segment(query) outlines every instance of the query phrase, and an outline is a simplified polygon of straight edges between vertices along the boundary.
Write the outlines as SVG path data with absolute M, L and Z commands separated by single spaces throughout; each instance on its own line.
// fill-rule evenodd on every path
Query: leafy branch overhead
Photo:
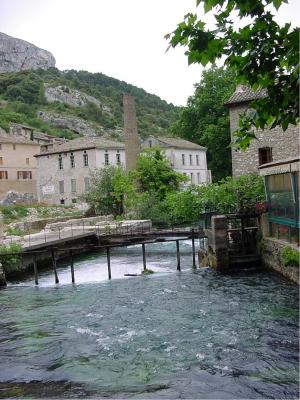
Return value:
M 205 13 L 212 12 L 215 18 L 215 29 L 208 29 L 204 21 L 198 19 L 196 14 L 188 13 L 173 32 L 166 36 L 172 48 L 178 45 L 187 46 L 186 54 L 190 63 L 199 63 L 204 66 L 210 63 L 214 63 L 219 59 L 224 60 L 225 64 L 235 72 L 238 83 L 250 85 L 253 90 L 265 89 L 266 96 L 253 101 L 251 105 L 254 111 L 243 116 L 240 121 L 240 126 L 236 134 L 236 142 L 241 147 L 247 147 L 254 136 L 252 128 L 263 128 L 281 126 L 285 131 L 290 123 L 296 125 L 299 119 L 299 27 L 293 28 L 290 23 L 282 26 L 275 22 L 272 10 L 278 10 L 282 3 L 287 3 L 287 0 L 197 0 L 197 7 L 201 4 L 204 8 Z

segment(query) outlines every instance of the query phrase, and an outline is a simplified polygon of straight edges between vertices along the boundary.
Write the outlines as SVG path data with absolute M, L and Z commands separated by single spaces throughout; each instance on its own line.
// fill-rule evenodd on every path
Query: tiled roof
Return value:
M 86 137 L 82 138 L 78 138 L 64 143 L 58 144 L 54 144 L 52 148 L 48 151 L 44 151 L 40 154 L 36 156 L 42 156 L 46 155 L 59 153 L 84 149 L 98 148 L 103 149 L 122 149 L 125 147 L 124 143 L 117 142 L 100 137 Z
M 40 146 L 39 144 L 33 141 L 25 139 L 25 138 L 19 136 L 3 134 L 5 133 L 1 132 L 0 133 L 0 143 L 5 143 L 20 144 L 24 144 L 31 145 Z
M 265 89 L 258 89 L 258 90 L 254 92 L 249 86 L 243 85 L 238 85 L 234 93 L 232 95 L 225 103 L 227 105 L 236 104 L 240 103 L 247 102 L 261 98 L 267 97 L 267 93 Z
M 201 149 L 206 151 L 206 147 L 204 147 L 194 143 L 180 138 L 166 137 L 165 137 L 160 136 L 155 138 L 165 146 L 163 147 L 171 147 L 187 149 L 193 149 L 197 150 Z

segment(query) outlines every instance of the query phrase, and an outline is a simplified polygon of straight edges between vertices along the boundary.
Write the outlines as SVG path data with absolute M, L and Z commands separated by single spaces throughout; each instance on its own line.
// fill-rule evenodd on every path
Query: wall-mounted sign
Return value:
M 54 186 L 52 185 L 46 185 L 42 187 L 42 191 L 44 195 L 53 194 L 54 192 Z

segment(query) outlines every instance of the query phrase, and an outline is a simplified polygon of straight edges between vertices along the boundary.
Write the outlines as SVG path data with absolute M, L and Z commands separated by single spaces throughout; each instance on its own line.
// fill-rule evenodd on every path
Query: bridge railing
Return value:
M 193 228 L 195 232 L 199 231 L 197 227 L 171 227 L 161 228 L 153 227 L 150 220 L 130 220 L 126 221 L 115 221 L 108 223 L 103 222 L 95 225 L 86 224 L 83 220 L 82 224 L 77 223 L 75 224 L 65 224 L 62 228 L 58 226 L 53 230 L 47 229 L 45 228 L 38 232 L 33 232 L 28 229 L 22 237 L 12 236 L 3 240 L 3 244 L 9 245 L 14 242 L 20 243 L 24 249 L 36 245 L 48 244 L 52 242 L 69 239 L 79 238 L 83 235 L 91 235 L 95 234 L 102 237 L 114 235 L 129 235 L 144 234 L 154 232 L 161 232 L 162 235 L 165 232 L 174 232 L 174 236 L 177 233 L 190 233 Z

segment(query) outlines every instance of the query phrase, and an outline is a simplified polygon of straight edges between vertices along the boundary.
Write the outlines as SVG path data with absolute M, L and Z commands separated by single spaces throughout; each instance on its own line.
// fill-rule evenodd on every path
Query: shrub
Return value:
M 20 255 L 9 254 L 12 253 L 18 253 L 20 252 L 22 248 L 20 244 L 18 243 L 12 243 L 8 245 L 0 245 L 0 262 L 2 265 L 5 272 L 6 273 L 19 271 L 20 269 L 20 262 L 21 258 Z
M 286 266 L 292 266 L 299 267 L 299 251 L 298 251 L 294 249 L 289 246 L 287 246 L 283 248 L 281 255 L 282 261 L 285 267 Z

